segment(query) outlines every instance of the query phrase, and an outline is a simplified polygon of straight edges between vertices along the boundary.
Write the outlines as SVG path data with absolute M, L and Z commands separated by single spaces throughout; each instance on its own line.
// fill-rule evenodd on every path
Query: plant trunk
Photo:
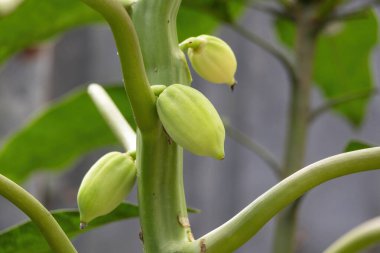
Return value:
M 313 16 L 313 6 L 299 6 L 296 15 L 296 40 L 295 44 L 296 64 L 296 77 L 292 86 L 289 113 L 289 119 L 287 137 L 285 147 L 285 151 L 283 173 L 284 178 L 294 173 L 303 167 L 306 153 L 308 133 L 308 122 L 310 111 L 310 96 L 312 81 L 314 55 L 316 40 L 316 31 Z M 273 253 L 291 253 L 295 251 L 296 245 L 296 236 L 297 212 L 300 200 L 298 200 L 280 214 L 277 221 L 275 233 Z

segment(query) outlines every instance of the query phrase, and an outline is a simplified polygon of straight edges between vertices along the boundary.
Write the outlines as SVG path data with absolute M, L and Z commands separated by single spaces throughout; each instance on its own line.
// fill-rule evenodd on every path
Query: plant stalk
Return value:
M 327 181 L 343 176 L 364 171 L 375 170 L 380 168 L 380 147 L 372 148 L 335 155 L 312 164 L 296 172 L 283 180 L 264 193 L 231 219 L 219 227 L 191 243 L 185 245 L 176 252 L 185 253 L 230 253 L 236 250 L 249 240 L 270 220 L 279 212 L 291 203 L 299 198 L 308 191 Z
M 354 253 L 361 252 L 365 249 L 376 244 L 380 244 L 380 216 L 365 222 L 354 228 L 345 234 L 336 241 L 322 253 Z
M 295 12 L 296 37 L 295 52 L 296 65 L 295 72 L 296 72 L 295 83 L 291 87 L 291 96 L 290 101 L 288 129 L 285 147 L 283 174 L 284 178 L 292 174 L 302 168 L 304 163 L 307 145 L 308 131 L 308 122 L 310 111 L 310 97 L 312 81 L 314 54 L 317 34 L 313 20 L 314 11 L 313 6 L 307 6 L 299 5 Z M 295 251 L 297 215 L 298 203 L 296 202 L 279 215 L 275 230 L 273 253 L 292 253 Z
M 187 213 L 183 181 L 183 149 L 170 140 L 161 124 L 157 124 L 151 133 L 138 133 L 137 154 L 138 180 L 138 190 L 140 221 L 143 236 L 144 252 L 149 253 L 170 253 L 179 245 L 193 240 Z M 176 83 L 189 85 L 191 80 L 188 67 L 184 56 L 178 45 L 176 26 L 176 19 L 181 0 L 140 0 L 134 5 L 133 14 L 133 21 L 137 31 L 141 46 L 146 72 L 150 83 L 169 85 Z
M 90 84 L 87 91 L 101 115 L 113 132 L 116 137 L 122 144 L 126 151 L 136 151 L 136 135 L 134 131 L 122 114 L 112 99 L 107 93 L 100 85 L 96 84 Z
M 121 67 L 124 79 L 124 83 L 134 114 L 137 125 L 142 132 L 148 132 L 156 126 L 158 122 L 158 118 L 155 108 L 155 97 L 149 86 L 149 82 L 144 68 L 144 64 L 137 35 L 131 19 L 121 1 L 117 0 L 82 0 L 82 1 L 101 14 L 106 20 L 112 30 L 118 51 L 119 58 L 121 63 Z
M 0 194 L 11 202 L 26 214 L 36 224 L 50 246 L 52 250 L 57 253 L 77 253 L 77 252 L 73 245 L 57 222 L 48 210 L 36 199 L 29 193 L 21 187 L 9 179 L 0 174 Z

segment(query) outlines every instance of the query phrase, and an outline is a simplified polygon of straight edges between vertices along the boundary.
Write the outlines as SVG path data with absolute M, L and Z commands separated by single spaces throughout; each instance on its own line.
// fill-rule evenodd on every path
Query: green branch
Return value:
M 46 208 L 36 199 L 29 193 L 21 187 L 9 179 L 0 174 L 0 194 L 11 202 L 26 214 L 36 224 L 50 246 L 53 251 L 57 253 L 76 253 L 76 250 L 62 229 L 57 222 Z
M 255 10 L 278 17 L 290 20 L 294 20 L 294 17 L 282 7 L 281 8 L 275 7 L 274 7 L 271 5 L 262 4 L 258 3 L 248 3 L 245 5 L 251 9 Z
M 380 243 L 380 217 L 377 217 L 366 222 L 353 229 L 344 235 L 336 241 L 329 247 L 323 253 L 355 253 L 360 252 L 365 249 L 378 243 Z
M 364 171 L 375 170 L 380 168 L 380 148 L 376 147 L 337 155 L 321 160 L 302 169 L 282 181 L 263 194 L 229 221 L 192 243 L 184 246 L 184 252 L 199 252 L 200 245 L 207 249 L 206 253 L 228 253 L 232 252 L 241 246 L 257 233 L 267 222 L 279 212 L 291 203 L 299 198 L 308 191 L 321 184 L 332 179 L 343 176 Z
M 365 90 L 357 93 L 344 95 L 333 99 L 331 99 L 324 104 L 317 108 L 313 110 L 310 114 L 309 118 L 309 122 L 312 122 L 325 112 L 329 110 L 344 104 L 354 101 L 368 98 L 377 93 L 377 90 L 371 89 L 367 90 Z
M 280 166 L 278 162 L 270 152 L 264 147 L 260 144 L 250 139 L 250 137 L 245 134 L 234 128 L 225 120 L 223 120 L 224 126 L 225 126 L 226 134 L 231 138 L 249 150 L 253 152 L 259 156 L 272 170 L 279 179 L 282 178 L 282 174 Z
M 128 123 L 116 105 L 111 98 L 107 93 L 100 85 L 96 84 L 91 84 L 88 88 L 88 93 L 92 99 L 98 110 L 117 138 L 122 144 L 126 151 L 136 151 L 136 135 L 134 131 Z
M 125 8 L 119 0 L 81 0 L 97 11 L 102 14 L 111 27 L 117 47 L 124 79 L 125 87 L 132 106 L 137 125 L 142 133 L 150 130 L 156 126 L 158 121 L 155 106 L 155 99 L 154 95 L 150 89 L 149 82 L 145 71 L 144 64 L 137 35 L 132 22 Z
M 242 26 L 236 23 L 225 23 L 228 25 L 236 32 L 249 41 L 254 44 L 258 46 L 262 49 L 270 54 L 274 57 L 280 62 L 281 62 L 289 74 L 292 81 L 295 79 L 295 74 L 294 65 L 290 56 L 287 55 L 286 52 L 278 48 L 254 33 L 248 30 Z

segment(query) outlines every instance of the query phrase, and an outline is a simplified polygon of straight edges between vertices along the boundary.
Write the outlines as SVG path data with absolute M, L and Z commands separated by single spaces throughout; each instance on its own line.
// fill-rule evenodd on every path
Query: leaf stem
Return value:
M 313 122 L 315 120 L 321 115 L 327 111 L 335 107 L 354 101 L 367 98 L 377 93 L 377 91 L 373 89 L 371 89 L 362 91 L 356 93 L 348 94 L 332 99 L 331 99 L 324 104 L 317 108 L 313 110 L 310 114 L 309 118 L 309 122 Z
M 132 106 L 137 125 L 142 132 L 148 131 L 155 127 L 158 122 L 158 118 L 155 107 L 155 97 L 153 93 L 150 89 L 149 82 L 145 71 L 143 59 L 141 52 L 140 46 L 134 26 L 125 8 L 119 0 L 81 0 L 84 2 L 104 16 L 104 17 L 109 24 L 113 33 L 115 39 L 124 79 L 125 87 Z
M 347 175 L 366 171 L 375 170 L 380 168 L 380 148 L 376 147 L 337 155 L 321 160 L 298 171 L 277 184 L 259 197 L 235 216 L 224 224 L 193 242 L 183 246 L 183 253 L 198 252 L 200 245 L 207 249 L 206 253 L 228 253 L 232 252 L 241 246 L 253 236 L 274 216 L 292 202 L 299 198 L 308 191 L 321 184 L 332 179 Z
M 246 134 L 241 132 L 237 129 L 232 127 L 226 120 L 223 120 L 224 126 L 225 126 L 226 134 L 231 138 L 249 150 L 253 152 L 259 156 L 269 167 L 274 173 L 277 177 L 278 179 L 282 179 L 282 175 L 281 168 L 278 162 L 270 152 L 264 147 L 260 144 L 251 139 Z
M 279 7 L 274 7 L 270 5 L 263 4 L 257 3 L 246 3 L 247 7 L 251 8 L 251 9 L 259 11 L 265 13 L 270 14 L 276 17 L 279 17 L 290 20 L 294 20 L 294 17 L 287 12 L 283 9 L 277 8 Z
M 132 129 L 106 91 L 98 84 L 90 84 L 88 88 L 88 93 L 106 122 L 107 122 L 111 129 L 122 144 L 126 151 L 132 151 L 136 150 L 136 135 L 133 129 Z
M 290 79 L 293 81 L 295 78 L 295 74 L 294 65 L 292 61 L 290 56 L 288 56 L 286 52 L 275 46 L 270 43 L 254 33 L 248 30 L 242 26 L 234 22 L 228 22 L 227 25 L 228 25 L 236 32 L 254 44 L 258 46 L 270 54 L 282 63 L 285 68 L 290 76 Z
M 9 179 L 0 174 L 0 194 L 11 202 L 26 214 L 36 224 L 50 246 L 53 251 L 57 253 L 78 253 L 74 247 L 62 229 L 57 222 L 46 208 L 36 199 L 29 193 L 21 187 Z
M 348 232 L 336 241 L 322 253 L 355 253 L 360 252 L 369 247 L 375 244 L 380 243 L 380 217 L 378 217 L 365 222 Z

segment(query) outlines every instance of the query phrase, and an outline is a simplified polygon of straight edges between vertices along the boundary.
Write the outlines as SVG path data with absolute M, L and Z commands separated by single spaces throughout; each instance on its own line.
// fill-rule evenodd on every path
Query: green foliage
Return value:
M 5 253 L 50 253 L 51 251 L 47 243 L 39 231 L 37 226 L 32 221 L 28 221 L 18 225 L 0 233 L 0 252 Z M 61 210 L 53 211 L 52 214 L 69 238 L 72 238 L 95 228 L 114 222 L 136 217 L 138 216 L 138 207 L 128 203 L 124 203 L 119 206 L 111 213 L 105 216 L 99 217 L 92 222 L 83 230 L 79 229 L 79 212 L 76 210 Z
M 179 41 L 183 41 L 187 38 L 204 34 L 212 34 L 216 28 L 220 25 L 221 22 L 232 22 L 243 13 L 245 0 L 236 0 L 232 1 L 228 0 L 183 0 L 182 2 L 183 8 L 180 7 L 178 19 L 178 31 Z
M 100 22 L 104 21 L 102 17 L 91 9 L 78 0 L 24 0 L 24 2 L 10 15 L 0 19 L 0 63 L 4 62 L 9 57 L 23 49 L 37 44 L 71 29 L 82 25 Z M 179 14 L 178 20 L 179 36 L 180 40 L 193 36 L 212 33 L 219 24 L 221 19 L 227 16 L 237 17 L 241 13 L 243 0 L 235 1 L 216 0 L 200 1 L 195 1 L 185 0 Z M 212 10 L 212 16 L 210 16 L 210 10 Z
M 41 42 L 64 31 L 77 26 L 99 21 L 102 20 L 100 16 L 82 3 L 81 1 L 75 0 L 25 0 L 12 14 L 0 19 L 0 63 L 4 62 L 10 56 L 26 47 L 32 46 L 37 43 Z
M 333 23 L 328 26 L 318 39 L 314 67 L 314 79 L 317 85 L 321 90 L 324 96 L 328 99 L 338 98 L 345 95 L 354 95 L 372 89 L 374 86 L 371 70 L 371 54 L 373 49 L 378 41 L 378 28 L 376 16 L 375 12 L 365 12 L 361 18 L 348 20 L 337 23 Z M 362 122 L 365 115 L 365 111 L 370 98 L 362 98 L 333 108 L 341 114 L 351 123 L 355 126 L 359 126 Z M 295 29 L 294 24 L 278 19 L 275 24 L 279 38 L 283 43 L 289 47 L 294 47 Z
M 49 170 L 60 169 L 70 164 L 84 154 L 94 149 L 109 145 L 116 144 L 116 140 L 108 129 L 85 92 L 80 92 L 69 97 L 47 109 L 16 133 L 9 137 L 4 143 L 0 150 L 0 173 L 17 182 L 24 180 L 34 171 L 42 169 Z M 15 53 L 27 47 L 34 45 L 75 27 L 96 22 L 104 22 L 100 16 L 81 2 L 77 0 L 26 0 L 10 15 L 0 19 L 0 64 Z M 241 13 L 243 0 L 232 2 L 223 0 L 189 1 L 185 0 L 183 4 L 185 8 L 181 8 L 178 23 L 181 38 L 212 32 L 220 22 L 220 19 L 228 19 L 232 16 L 236 17 Z M 129 104 L 122 92 L 115 91 L 122 88 L 108 89 L 115 97 L 117 103 L 121 105 Z M 128 121 L 133 123 L 130 107 L 124 106 L 125 111 Z M 212 9 L 212 16 L 207 12 Z
M 349 152 L 358 150 L 363 149 L 374 147 L 374 145 L 369 144 L 365 142 L 358 140 L 350 140 L 350 141 L 346 146 L 344 149 L 344 152 Z
M 78 91 L 53 104 L 42 112 L 24 127 L 8 138 L 0 150 L 0 173 L 17 182 L 24 180 L 31 173 L 39 169 L 51 170 L 60 169 L 68 165 L 86 153 L 97 148 L 117 144 L 116 139 L 98 112 L 90 98 L 85 91 Z M 130 107 L 129 102 L 122 87 L 110 87 L 107 91 L 123 113 L 126 118 L 134 129 L 135 125 Z

